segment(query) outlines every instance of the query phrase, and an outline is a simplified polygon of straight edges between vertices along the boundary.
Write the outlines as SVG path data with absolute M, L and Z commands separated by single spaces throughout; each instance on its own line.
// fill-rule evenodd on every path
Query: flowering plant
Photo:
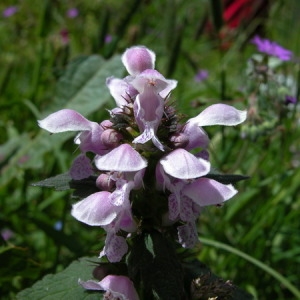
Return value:
M 237 191 L 232 184 L 246 177 L 235 175 L 228 176 L 212 173 L 208 149 L 210 139 L 202 127 L 214 125 L 236 126 L 246 120 L 246 112 L 224 104 L 215 104 L 208 107 L 195 117 L 183 121 L 184 117 L 177 112 L 170 99 L 170 93 L 177 85 L 177 80 L 167 79 L 155 69 L 155 53 L 144 46 L 135 46 L 126 50 L 122 57 L 122 61 L 129 75 L 122 79 L 111 77 L 107 79 L 106 83 L 116 103 L 117 107 L 109 111 L 109 118 L 100 123 L 89 120 L 79 113 L 71 109 L 64 109 L 51 114 L 43 120 L 37 121 L 40 127 L 52 133 L 71 131 L 79 132 L 73 141 L 78 145 L 80 153 L 74 160 L 69 172 L 58 177 L 37 183 L 38 186 L 55 186 L 57 180 L 63 180 L 73 188 L 80 191 L 81 200 L 73 205 L 71 213 L 74 218 L 88 225 L 101 227 L 106 233 L 105 244 L 100 254 L 101 262 L 97 268 L 101 270 L 101 276 L 95 276 L 99 280 L 78 281 L 87 290 L 106 290 L 105 299 L 186 299 L 196 297 L 200 292 L 206 295 L 220 296 L 222 292 L 229 295 L 231 284 L 225 283 L 208 287 L 194 280 L 202 275 L 189 269 L 189 263 L 179 256 L 180 248 L 191 249 L 198 243 L 196 222 L 204 207 L 210 205 L 220 206 L 235 195 Z M 87 181 L 92 182 L 93 189 L 84 189 Z

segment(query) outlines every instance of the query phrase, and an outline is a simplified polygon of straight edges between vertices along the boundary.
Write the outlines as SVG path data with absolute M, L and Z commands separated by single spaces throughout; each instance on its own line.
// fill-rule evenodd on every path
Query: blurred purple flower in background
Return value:
M 7 228 L 6 228 L 2 230 L 1 231 L 1 235 L 4 240 L 7 241 L 13 237 L 15 235 L 13 231 Z
M 110 43 L 112 40 L 112 36 L 108 34 L 105 36 L 105 41 L 104 39 L 105 43 Z
M 71 18 L 76 18 L 79 14 L 79 10 L 76 8 L 70 8 L 67 12 L 67 17 L 73 19 Z
M 18 7 L 16 6 L 11 6 L 7 7 L 7 8 L 3 10 L 2 15 L 5 18 L 11 17 L 13 15 L 18 11 Z
M 195 81 L 197 82 L 201 82 L 207 79 L 209 75 L 208 71 L 203 69 L 202 69 L 198 71 L 194 78 Z
M 293 54 L 291 51 L 284 48 L 275 42 L 271 41 L 267 39 L 263 39 L 257 35 L 250 41 L 255 45 L 256 45 L 258 51 L 278 58 L 283 61 L 287 61 L 292 59 Z
M 296 104 L 297 102 L 297 98 L 289 95 L 286 95 L 285 98 L 285 105 L 292 104 Z

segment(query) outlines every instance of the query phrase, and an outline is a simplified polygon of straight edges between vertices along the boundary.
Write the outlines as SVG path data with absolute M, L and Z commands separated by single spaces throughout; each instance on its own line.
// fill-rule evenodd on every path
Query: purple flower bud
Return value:
M 106 174 L 102 173 L 104 174 L 99 175 L 96 181 L 96 185 L 100 190 L 107 191 L 111 191 L 115 186 L 115 181 L 113 180 L 112 179 L 110 175 Z
M 109 120 L 105 120 L 101 122 L 100 125 L 102 127 L 105 129 L 111 128 L 113 125 L 113 123 Z
M 137 75 L 147 69 L 154 69 L 155 60 L 155 56 L 154 52 L 142 46 L 136 46 L 130 48 L 125 51 L 122 57 L 122 61 L 125 67 L 130 75 Z
M 172 135 L 170 139 L 174 146 L 174 148 L 184 148 L 188 145 L 189 141 L 189 139 L 187 135 L 183 133 L 175 133 L 177 134 Z
M 101 141 L 105 147 L 106 146 L 108 148 L 114 148 L 118 146 L 123 138 L 123 137 L 120 133 L 113 129 L 107 129 L 105 130 L 104 130 L 101 136 Z

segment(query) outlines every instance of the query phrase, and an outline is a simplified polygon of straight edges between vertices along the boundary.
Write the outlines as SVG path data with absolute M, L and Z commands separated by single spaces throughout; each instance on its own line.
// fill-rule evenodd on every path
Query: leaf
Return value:
M 32 186 L 41 187 L 53 188 L 57 191 L 61 191 L 65 190 L 74 189 L 74 191 L 72 195 L 72 197 L 77 198 L 85 198 L 91 194 L 92 194 L 99 191 L 99 190 L 96 186 L 96 176 L 91 176 L 87 178 L 80 180 L 73 180 L 69 174 L 70 173 L 65 173 L 52 177 L 46 179 L 32 184 Z
M 240 175 L 230 174 L 226 175 L 228 174 L 222 175 L 224 174 L 208 174 L 204 176 L 204 177 L 215 180 L 223 184 L 234 184 L 242 180 L 245 180 L 251 178 L 248 176 Z
M 44 180 L 32 184 L 32 186 L 40 187 L 44 187 L 53 188 L 57 191 L 61 191 L 70 189 L 70 182 L 72 179 L 69 173 L 65 173 L 52 177 L 48 178 Z
M 65 270 L 59 273 L 46 275 L 43 279 L 37 282 L 30 288 L 24 290 L 16 295 L 17 300 L 26 300 L 30 299 L 39 300 L 55 300 L 59 299 L 70 300 L 97 300 L 102 299 L 101 293 L 99 291 L 95 292 L 88 292 L 78 284 L 78 279 L 84 280 L 88 280 L 92 278 L 93 269 L 97 266 L 95 265 L 100 261 L 96 258 L 91 258 L 85 257 L 81 258 L 77 261 L 72 262 Z
M 71 92 L 69 92 L 67 101 L 64 107 L 59 107 L 58 109 L 68 108 L 76 110 L 86 117 L 93 112 L 97 111 L 107 103 L 111 98 L 109 91 L 105 84 L 106 78 L 112 76 L 121 77 L 123 72 L 121 61 L 119 56 L 114 56 L 112 59 L 105 61 L 99 56 L 93 55 L 85 59 L 77 66 L 75 74 L 70 74 L 70 82 Z M 63 142 L 76 134 L 70 133 L 54 134 L 50 136 L 47 132 L 41 130 L 34 139 L 23 142 L 13 157 L 12 156 L 1 171 L 0 182 L 0 186 L 5 185 L 15 177 L 20 169 L 42 168 L 44 163 L 43 157 L 45 153 L 50 152 L 54 153 L 59 152 Z M 66 82 L 65 89 L 69 88 Z M 49 112 L 43 114 L 46 116 Z M 27 158 L 25 162 L 23 158 Z

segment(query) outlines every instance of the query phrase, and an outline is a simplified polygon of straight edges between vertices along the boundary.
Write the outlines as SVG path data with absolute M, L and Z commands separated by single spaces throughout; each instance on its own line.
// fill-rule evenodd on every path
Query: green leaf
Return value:
M 53 188 L 57 191 L 61 191 L 70 189 L 70 182 L 72 179 L 69 173 L 65 173 L 52 177 L 46 179 L 32 184 L 32 186 L 40 187 L 44 187 Z
M 39 300 L 55 300 L 59 299 L 70 300 L 97 300 L 102 299 L 101 293 L 99 291 L 95 292 L 88 292 L 78 284 L 78 279 L 85 280 L 92 279 L 92 274 L 93 270 L 96 266 L 96 264 L 100 261 L 96 258 L 91 258 L 85 257 L 71 263 L 64 271 L 59 273 L 46 275 L 43 279 L 37 282 L 30 288 L 24 290 L 17 294 L 17 300 L 26 300 L 30 299 Z
M 32 184 L 32 186 L 41 187 L 53 188 L 57 191 L 61 191 L 65 190 L 74 189 L 74 191 L 72 195 L 72 197 L 77 198 L 84 198 L 94 193 L 99 191 L 99 190 L 96 186 L 96 176 L 91 176 L 87 178 L 80 180 L 73 180 L 69 174 L 70 173 L 64 173 L 56 176 L 52 177 L 46 179 Z
M 242 180 L 245 180 L 251 178 L 248 176 L 240 175 L 230 174 L 226 175 L 228 174 L 222 175 L 224 174 L 208 174 L 204 176 L 204 177 L 215 180 L 223 184 L 234 184 Z

